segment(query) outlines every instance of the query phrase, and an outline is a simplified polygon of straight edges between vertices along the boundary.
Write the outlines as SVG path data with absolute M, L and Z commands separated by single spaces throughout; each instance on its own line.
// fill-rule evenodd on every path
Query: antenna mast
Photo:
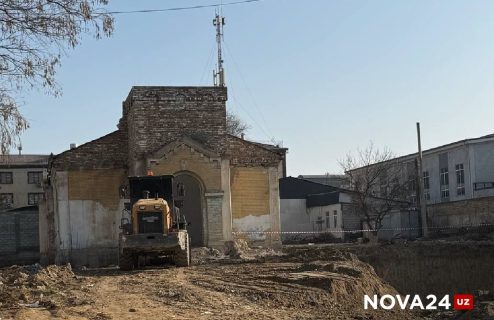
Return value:
M 214 86 L 218 86 L 222 87 L 225 86 L 225 81 L 223 65 L 222 53 L 222 49 L 221 44 L 223 36 L 223 27 L 225 24 L 225 19 L 222 15 L 221 10 L 217 9 L 214 21 L 213 19 L 213 24 L 216 28 L 216 35 L 217 47 L 218 53 L 217 70 L 214 70 L 213 74 L 214 78 Z

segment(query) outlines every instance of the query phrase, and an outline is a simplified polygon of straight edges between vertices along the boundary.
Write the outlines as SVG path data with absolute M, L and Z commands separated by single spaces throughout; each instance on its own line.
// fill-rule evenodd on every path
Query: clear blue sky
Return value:
M 367 145 L 371 139 L 378 146 L 386 146 L 399 156 L 416 151 L 415 121 L 421 121 L 424 148 L 428 148 L 467 138 L 494 133 L 494 1 L 418 0 L 399 1 L 329 0 L 265 0 L 260 2 L 223 8 L 227 23 L 225 30 L 225 64 L 229 96 L 228 107 L 253 127 L 246 137 L 258 141 L 281 140 L 288 149 L 288 175 L 341 172 L 337 162 L 348 152 Z M 114 130 L 121 115 L 121 104 L 133 85 L 210 85 L 213 63 L 208 65 L 215 40 L 213 24 L 214 11 L 207 9 L 148 14 L 117 15 L 114 37 L 97 41 L 87 36 L 80 46 L 63 58 L 57 77 L 65 92 L 61 98 L 53 98 L 36 91 L 25 93 L 23 110 L 32 126 L 23 136 L 24 153 L 58 153 L 67 149 L 71 142 L 81 144 Z M 141 1 L 112 0 L 109 10 L 131 10 L 214 3 L 220 0 Z

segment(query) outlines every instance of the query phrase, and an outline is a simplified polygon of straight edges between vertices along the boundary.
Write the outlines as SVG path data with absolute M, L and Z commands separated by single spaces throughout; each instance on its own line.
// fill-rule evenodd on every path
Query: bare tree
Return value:
M 229 111 L 227 111 L 226 116 L 226 131 L 227 133 L 235 136 L 240 137 L 244 134 L 250 129 L 250 126 L 247 124 L 235 114 Z
M 28 123 L 19 110 L 18 96 L 27 89 L 38 87 L 44 88 L 47 94 L 57 96 L 62 92 L 55 80 L 56 69 L 60 64 L 61 55 L 66 53 L 66 49 L 73 48 L 79 44 L 82 34 L 91 34 L 97 38 L 104 36 L 110 36 L 113 30 L 113 18 L 103 10 L 103 6 L 107 5 L 108 0 L 0 0 L 0 140 L 0 150 L 2 154 L 8 153 L 10 147 L 18 145 L 21 133 L 29 127 Z
M 409 182 L 403 179 L 403 169 L 401 164 L 395 160 L 392 152 L 388 148 L 378 149 L 372 143 L 363 150 L 359 149 L 356 156 L 348 153 L 344 161 L 340 161 L 340 165 L 350 180 L 350 189 L 356 192 L 352 196 L 355 209 L 367 226 L 377 231 L 381 228 L 383 219 L 393 210 L 401 208 L 406 203 L 407 191 L 409 187 Z

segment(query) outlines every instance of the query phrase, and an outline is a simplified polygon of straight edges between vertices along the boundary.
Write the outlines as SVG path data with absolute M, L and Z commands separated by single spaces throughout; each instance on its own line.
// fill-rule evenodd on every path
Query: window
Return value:
M 322 231 L 322 227 L 323 221 L 321 216 L 318 216 L 316 221 L 315 222 L 317 226 L 317 231 Z
M 430 193 L 429 189 L 428 189 L 424 191 L 424 197 L 426 201 L 430 200 Z
M 445 199 L 449 198 L 449 181 L 448 168 L 441 168 L 440 171 L 440 186 L 441 198 L 444 199 Z
M 28 193 L 28 205 L 37 205 L 41 199 L 42 200 L 44 198 L 44 194 L 42 193 Z
M 326 228 L 330 228 L 330 214 L 328 210 L 326 213 Z
M 443 185 L 449 185 L 449 181 L 448 168 L 441 168 L 440 173 L 440 184 Z
M 12 172 L 0 172 L 0 184 L 12 184 L 13 182 L 13 176 Z
M 411 191 L 416 191 L 416 177 L 414 176 L 409 176 L 408 179 L 408 190 Z
M 476 182 L 478 183 L 474 183 L 474 190 L 477 190 L 490 189 L 494 188 L 494 182 Z
M 334 228 L 337 228 L 338 224 L 337 222 L 338 218 L 338 215 L 337 210 L 334 210 L 333 212 L 333 216 Z
M 7 209 L 12 208 L 13 204 L 13 193 L 0 193 L 0 208 L 3 209 Z
M 457 182 L 457 195 L 465 195 L 465 185 L 464 168 L 463 164 L 457 164 L 455 167 Z
M 427 200 L 425 201 L 430 200 L 430 178 L 429 171 L 423 171 L 423 179 L 424 195 L 424 199 Z
M 38 172 L 29 172 L 27 173 L 28 177 L 28 184 L 40 184 L 42 181 L 42 172 L 40 171 Z
M 423 174 L 423 182 L 424 190 L 426 190 L 430 189 L 430 178 L 429 173 L 428 171 L 424 171 Z

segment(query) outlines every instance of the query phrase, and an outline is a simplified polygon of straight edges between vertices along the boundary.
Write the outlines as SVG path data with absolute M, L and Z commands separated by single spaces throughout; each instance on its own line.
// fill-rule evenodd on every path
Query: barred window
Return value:
M 41 199 L 42 200 L 44 197 L 44 193 L 28 193 L 28 205 L 37 205 Z
M 11 172 L 0 172 L 0 184 L 12 184 L 13 182 L 13 173 Z
M 40 184 L 42 181 L 42 172 L 40 171 L 36 171 L 38 172 L 29 172 L 27 173 L 28 179 L 28 184 Z
M 12 208 L 13 204 L 13 193 L 0 193 L 0 208 L 3 209 L 7 209 Z

